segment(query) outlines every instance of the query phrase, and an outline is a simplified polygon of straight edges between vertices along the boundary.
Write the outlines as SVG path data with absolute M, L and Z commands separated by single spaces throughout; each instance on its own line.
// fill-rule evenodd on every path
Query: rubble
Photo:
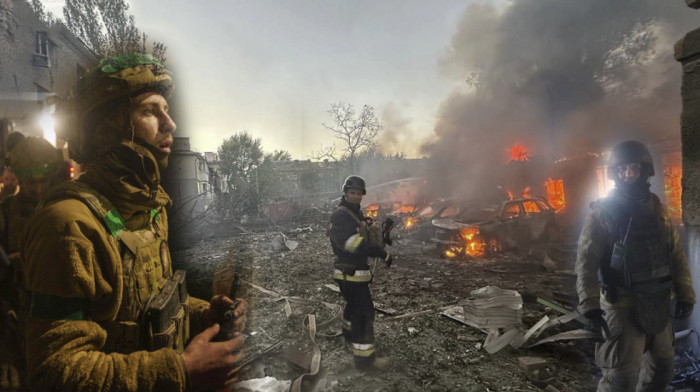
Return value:
M 298 385 L 312 386 L 318 391 L 392 390 L 413 391 L 529 391 L 540 390 L 550 384 L 531 380 L 520 368 L 517 358 L 525 356 L 541 357 L 547 360 L 563 391 L 583 391 L 593 389 L 598 371 L 592 363 L 592 343 L 584 342 L 582 346 L 556 342 L 529 348 L 523 346 L 536 338 L 540 328 L 535 328 L 525 344 L 516 350 L 519 339 L 509 341 L 498 353 L 486 354 L 485 331 L 453 321 L 439 314 L 449 308 L 463 309 L 463 303 L 475 290 L 488 286 L 507 288 L 520 293 L 522 326 L 547 325 L 561 315 L 537 302 L 537 297 L 554 298 L 553 292 L 569 292 L 572 287 L 569 276 L 547 273 L 541 265 L 525 254 L 508 252 L 487 258 L 474 258 L 470 260 L 443 259 L 438 256 L 434 245 L 413 236 L 405 236 L 390 249 L 396 258 L 393 267 L 377 266 L 371 290 L 377 307 L 375 332 L 379 353 L 388 356 L 393 364 L 390 370 L 374 375 L 367 375 L 354 369 L 352 357 L 340 335 L 339 313 L 344 303 L 332 278 L 332 255 L 321 222 L 301 226 L 297 223 L 288 228 L 276 226 L 272 232 L 248 228 L 232 237 L 210 238 L 190 248 L 173 252 L 174 267 L 187 269 L 188 289 L 193 296 L 211 298 L 213 271 L 234 266 L 237 260 L 242 260 L 241 296 L 250 302 L 247 325 L 246 364 L 241 375 L 244 380 L 271 376 L 278 380 L 296 380 L 310 371 L 289 362 L 281 353 L 283 347 L 294 347 L 306 357 L 313 355 L 314 346 L 310 337 L 308 315 L 315 316 L 317 327 L 315 342 L 319 351 L 319 374 L 304 376 Z M 546 331 L 553 335 L 572 328 L 553 322 Z M 293 251 L 279 249 L 276 245 L 284 243 L 284 237 L 299 244 Z M 510 332 L 522 337 L 529 332 L 520 327 Z M 276 344 L 280 345 L 266 354 L 259 354 Z M 504 329 L 498 337 L 509 336 Z M 295 229 L 311 227 L 313 231 Z

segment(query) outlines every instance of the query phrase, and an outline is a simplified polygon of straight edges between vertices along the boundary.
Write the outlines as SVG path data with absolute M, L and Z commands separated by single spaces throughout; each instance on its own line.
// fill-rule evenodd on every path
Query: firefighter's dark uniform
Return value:
M 662 391 L 672 378 L 674 365 L 673 332 L 671 324 L 671 300 L 674 295 L 679 302 L 695 304 L 695 297 L 687 260 L 677 233 L 665 209 L 660 203 L 658 197 L 652 193 L 644 200 L 631 199 L 616 188 L 610 196 L 593 204 L 593 210 L 586 219 L 579 241 L 576 265 L 578 294 L 580 302 L 579 309 L 584 314 L 599 306 L 605 312 L 604 317 L 610 331 L 605 341 L 596 345 L 596 363 L 601 369 L 603 376 L 598 386 L 598 391 Z M 626 272 L 612 269 L 610 263 L 615 243 L 626 237 Z
M 330 238 L 333 251 L 336 256 L 334 278 L 339 285 L 342 294 L 347 303 L 344 310 L 343 319 L 343 333 L 345 337 L 351 344 L 355 361 L 357 365 L 370 364 L 374 361 L 375 353 L 373 324 L 374 320 L 374 309 L 369 286 L 372 276 L 368 263 L 368 257 L 377 257 L 386 258 L 388 253 L 378 246 L 371 244 L 369 240 L 359 234 L 359 222 L 364 220 L 359 204 L 349 202 L 343 197 L 341 202 L 331 216 Z

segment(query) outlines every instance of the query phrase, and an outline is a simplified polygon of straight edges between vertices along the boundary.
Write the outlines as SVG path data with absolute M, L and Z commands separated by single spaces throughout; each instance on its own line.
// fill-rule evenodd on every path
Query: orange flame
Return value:
M 681 201 L 682 191 L 681 181 L 682 177 L 682 167 L 679 165 L 669 165 L 664 170 L 664 184 L 667 206 L 671 218 L 676 221 L 681 221 L 682 213 L 682 205 Z
M 479 235 L 480 231 L 477 227 L 468 227 L 460 230 L 460 235 L 466 241 L 464 250 L 467 255 L 472 256 L 480 256 L 485 253 L 486 245 Z
M 404 227 L 407 229 L 409 229 L 413 227 L 416 223 L 416 219 L 413 217 L 407 217 L 404 221 Z
M 566 207 L 566 200 L 564 186 L 562 179 L 554 179 L 548 178 L 545 183 L 546 192 L 548 201 L 552 207 L 554 207 L 555 211 L 558 212 L 562 210 Z
M 397 203 L 394 203 L 394 207 L 393 214 L 402 214 L 411 213 L 415 211 L 415 206 L 409 205 L 404 205 L 402 206 Z
M 528 186 L 527 186 L 523 189 L 522 196 L 524 198 L 530 198 L 531 196 L 531 188 Z
M 379 209 L 379 205 L 375 204 L 367 206 L 366 209 L 366 216 L 369 217 L 373 218 L 377 218 Z
M 507 191 L 507 192 L 509 199 L 509 200 L 513 200 L 514 196 L 513 198 L 513 193 L 511 191 Z
M 515 144 L 510 148 L 509 153 L 509 157 L 511 161 L 525 161 L 529 160 L 528 152 L 526 147 L 523 145 L 517 144 Z

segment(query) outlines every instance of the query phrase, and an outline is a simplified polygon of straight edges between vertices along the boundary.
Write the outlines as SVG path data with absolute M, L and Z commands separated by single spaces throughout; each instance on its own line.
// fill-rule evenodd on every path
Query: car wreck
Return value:
M 471 256 L 480 256 L 528 245 L 529 243 L 548 239 L 556 233 L 555 224 L 555 210 L 544 198 L 536 197 L 530 197 L 507 200 L 495 205 L 486 205 L 475 203 L 456 202 L 446 205 L 436 213 L 431 222 L 434 234 L 430 241 L 437 243 L 444 257 Z

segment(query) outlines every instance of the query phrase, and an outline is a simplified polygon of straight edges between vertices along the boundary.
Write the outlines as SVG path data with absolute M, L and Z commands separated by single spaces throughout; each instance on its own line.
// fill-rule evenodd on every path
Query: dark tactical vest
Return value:
M 79 182 L 71 182 L 67 189 L 66 195 L 81 201 L 102 221 L 117 243 L 122 262 L 123 295 L 121 304 L 115 320 L 99 323 L 107 332 L 107 339 L 104 348 L 105 352 L 117 352 L 126 354 L 140 350 L 156 350 L 167 346 L 182 352 L 189 337 L 189 323 L 188 300 L 184 271 L 172 271 L 171 259 L 167 241 L 167 218 L 163 207 L 150 211 L 150 223 L 142 229 L 133 231 L 126 229 L 124 222 L 116 208 L 103 196 L 87 185 Z
M 632 293 L 634 305 L 634 317 L 640 327 L 648 334 L 656 334 L 663 331 L 670 319 L 671 309 L 671 292 L 673 285 L 671 273 L 671 259 L 668 241 L 669 235 L 658 196 L 652 195 L 653 207 L 628 211 L 623 201 L 613 198 L 604 199 L 597 203 L 607 215 L 611 241 L 606 259 L 611 261 L 600 266 L 604 283 L 612 289 L 622 288 Z M 622 263 L 616 263 L 613 250 L 616 243 L 621 244 L 625 241 L 619 252 L 623 259 Z M 615 268 L 610 264 L 620 264 L 621 268 Z

